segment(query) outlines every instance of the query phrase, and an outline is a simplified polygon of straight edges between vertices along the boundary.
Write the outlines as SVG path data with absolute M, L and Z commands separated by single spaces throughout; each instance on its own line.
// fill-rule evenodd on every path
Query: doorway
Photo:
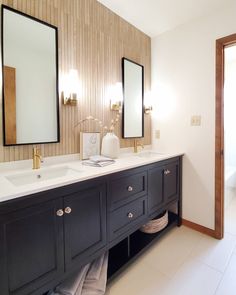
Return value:
M 224 89 L 225 77 L 225 58 L 226 48 L 229 48 L 231 46 L 236 45 L 236 34 L 235 34 L 216 40 L 216 116 L 215 139 L 215 238 L 222 239 L 224 235 L 224 218 L 225 214 L 224 210 L 225 196 L 225 176 L 224 167 L 225 157 L 224 134 L 224 97 L 225 93 Z

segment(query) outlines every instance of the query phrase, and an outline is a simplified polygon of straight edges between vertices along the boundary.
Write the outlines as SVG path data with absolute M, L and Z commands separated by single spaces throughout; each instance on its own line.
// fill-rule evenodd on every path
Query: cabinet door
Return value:
M 148 211 L 149 215 L 155 213 L 158 209 L 164 205 L 163 185 L 163 166 L 157 165 L 156 166 L 148 171 Z
M 53 200 L 23 209 L 20 209 L 8 214 L 0 216 L 0 277 L 1 295 L 22 295 L 29 294 L 36 289 L 55 278 L 64 271 L 63 250 L 63 219 L 57 216 L 56 212 L 62 205 L 62 201 Z M 16 208 L 17 210 L 17 201 Z
M 177 161 L 175 161 L 164 166 L 164 194 L 165 202 L 167 203 L 178 198 L 179 196 L 179 162 Z
M 106 199 L 105 190 L 103 185 L 99 185 L 92 188 L 83 190 L 64 197 L 64 211 L 66 212 L 69 207 L 70 213 L 65 213 L 64 216 L 65 244 L 65 256 L 66 270 L 80 266 L 87 257 L 91 255 L 106 244 Z

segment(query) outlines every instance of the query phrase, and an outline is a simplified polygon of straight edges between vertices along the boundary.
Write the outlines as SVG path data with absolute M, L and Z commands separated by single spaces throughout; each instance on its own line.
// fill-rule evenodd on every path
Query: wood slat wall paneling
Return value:
M 81 94 L 79 98 L 78 105 L 75 107 L 60 105 L 60 119 L 61 143 L 46 144 L 39 146 L 44 157 L 67 154 L 79 153 L 79 131 L 100 131 L 98 124 L 93 122 L 86 122 L 76 128 L 74 127 L 78 121 L 90 115 L 98 118 L 103 121 L 104 125 L 110 125 L 111 118 L 115 118 L 116 113 L 109 110 L 109 101 L 106 96 L 108 87 L 117 82 L 121 82 L 121 58 L 124 56 L 143 65 L 145 69 L 145 91 L 150 90 L 151 78 L 151 41 L 149 37 L 131 25 L 98 2 L 94 0 L 0 0 L 0 4 L 4 4 L 54 25 L 58 27 L 59 38 L 58 42 L 59 50 L 59 89 L 61 79 L 63 75 L 68 74 L 69 70 L 73 68 L 78 70 L 79 78 L 81 86 Z M 32 158 L 32 146 L 3 147 L 3 143 L 2 132 L 0 138 L 0 162 L 28 159 Z M 144 144 L 151 144 L 151 121 L 150 116 L 145 115 L 145 136 L 143 140 Z M 121 147 L 128 147 L 133 145 L 133 141 L 121 138 L 121 121 L 115 128 L 115 132 L 121 139 Z M 2 122 L 0 122 L 1 131 L 2 129 Z M 2 107 L 0 113 L 2 118 Z M 2 97 L 0 101 L 2 105 Z

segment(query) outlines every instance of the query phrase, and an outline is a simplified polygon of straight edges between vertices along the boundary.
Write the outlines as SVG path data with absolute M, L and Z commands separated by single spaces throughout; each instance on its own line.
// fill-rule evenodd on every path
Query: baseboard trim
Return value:
M 217 238 L 216 235 L 216 234 L 215 230 L 213 230 L 198 224 L 192 222 L 184 219 L 182 219 L 182 225 L 184 225 L 190 228 L 207 235 L 212 237 Z

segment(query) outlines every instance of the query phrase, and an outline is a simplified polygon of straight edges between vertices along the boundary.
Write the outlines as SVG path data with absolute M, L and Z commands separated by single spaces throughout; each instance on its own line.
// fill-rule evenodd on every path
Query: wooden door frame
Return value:
M 222 239 L 224 235 L 224 48 L 231 45 L 236 44 L 236 33 L 222 38 L 217 40 L 216 41 L 216 98 L 215 121 L 215 238 Z

